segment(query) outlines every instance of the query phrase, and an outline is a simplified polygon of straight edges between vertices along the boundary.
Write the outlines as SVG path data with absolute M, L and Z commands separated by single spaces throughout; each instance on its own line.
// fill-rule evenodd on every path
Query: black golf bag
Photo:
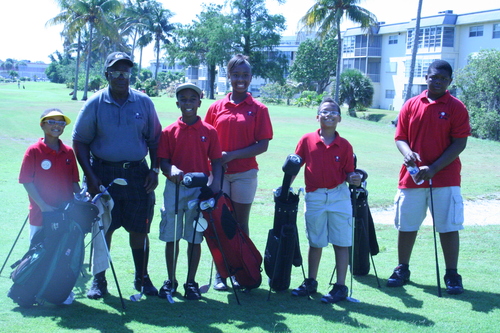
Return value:
M 55 304 L 62 304 L 68 297 L 75 284 L 82 267 L 84 258 L 84 242 L 85 232 L 89 231 L 92 224 L 98 217 L 98 208 L 90 202 L 75 201 L 54 212 L 43 213 L 43 228 L 33 238 L 29 251 L 18 261 L 11 266 L 14 270 L 11 274 L 11 278 L 14 282 L 7 295 L 16 303 L 23 307 L 29 307 L 46 301 Z
M 276 291 L 288 290 L 290 283 L 292 265 L 297 267 L 302 264 L 302 257 L 300 251 L 296 222 L 299 199 L 299 195 L 289 191 L 292 177 L 298 174 L 301 166 L 301 158 L 297 155 L 293 154 L 288 156 L 282 168 L 285 173 L 280 191 L 276 191 L 274 196 L 275 208 L 273 228 L 269 230 L 264 259 L 264 265 L 266 273 L 269 278 L 270 287 Z
M 379 253 L 379 248 L 375 232 L 374 224 L 368 203 L 368 192 L 362 184 L 360 187 L 351 187 L 351 191 L 354 191 L 355 199 L 353 199 L 353 216 L 355 217 L 354 230 L 354 259 L 352 267 L 353 269 L 353 274 L 357 276 L 363 276 L 368 274 L 370 270 L 370 255 L 373 256 Z M 356 168 L 356 172 L 362 174 L 363 183 L 367 176 L 366 172 Z

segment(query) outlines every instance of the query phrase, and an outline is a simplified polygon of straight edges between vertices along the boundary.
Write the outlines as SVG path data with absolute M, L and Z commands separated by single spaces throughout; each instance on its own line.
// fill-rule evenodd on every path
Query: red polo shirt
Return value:
M 419 95 L 407 101 L 401 110 L 398 119 L 398 124 L 395 135 L 395 141 L 402 140 L 407 141 L 412 151 L 420 155 L 422 161 L 419 165 L 428 166 L 438 159 L 446 149 L 450 146 L 452 138 L 462 138 L 470 136 L 471 132 L 468 113 L 463 103 L 448 92 L 435 101 L 428 101 L 427 96 L 427 89 Z M 460 186 L 461 180 L 460 174 L 461 170 L 461 163 L 458 156 L 454 161 L 437 173 L 433 178 L 433 187 Z M 417 188 L 428 187 L 428 181 L 417 187 L 403 164 L 400 171 L 398 188 Z
M 19 183 L 33 183 L 41 197 L 46 203 L 52 206 L 57 207 L 73 198 L 73 183 L 79 182 L 79 177 L 77 165 L 74 153 L 71 147 L 64 144 L 59 140 L 60 150 L 57 152 L 50 148 L 44 143 L 44 139 L 40 138 L 38 142 L 30 146 L 25 153 L 21 167 L 19 178 Z M 42 226 L 42 214 L 40 209 L 30 196 L 29 214 L 30 224 L 36 226 Z
M 191 125 L 184 123 L 180 117 L 177 121 L 167 127 L 162 131 L 158 151 L 158 157 L 170 160 L 170 163 L 174 165 L 185 173 L 194 172 L 202 172 L 209 176 L 211 169 L 210 160 L 221 158 L 222 154 L 216 130 L 210 125 L 204 122 L 198 116 L 198 121 Z
M 209 108 L 205 117 L 205 121 L 215 127 L 217 131 L 221 145 L 222 150 L 228 152 L 245 148 L 261 140 L 267 139 L 271 140 L 273 136 L 272 124 L 269 115 L 268 108 L 263 104 L 256 100 L 249 94 L 245 100 L 238 104 L 235 104 L 230 101 L 230 93 L 225 98 L 214 102 Z M 253 169 L 258 169 L 258 165 L 255 157 L 233 160 L 228 163 L 226 173 L 231 174 L 243 172 Z
M 354 172 L 354 164 L 353 149 L 350 143 L 345 139 L 340 137 L 337 131 L 334 141 L 330 145 L 326 146 L 319 136 L 319 128 L 316 132 L 305 134 L 299 141 L 296 148 L 295 153 L 302 157 L 302 162 L 305 166 L 304 172 L 306 192 L 311 192 L 321 188 L 325 188 L 332 189 L 345 182 L 348 173 Z

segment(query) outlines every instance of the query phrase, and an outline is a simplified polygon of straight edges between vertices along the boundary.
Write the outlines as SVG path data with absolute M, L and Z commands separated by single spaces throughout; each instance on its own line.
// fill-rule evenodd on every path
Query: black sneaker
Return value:
M 302 284 L 297 288 L 292 290 L 291 293 L 294 296 L 307 296 L 316 293 L 318 284 L 316 280 L 312 278 L 306 278 Z
M 107 286 L 107 282 L 104 276 L 98 276 L 97 274 L 94 278 L 91 286 L 87 293 L 87 297 L 90 299 L 99 299 L 108 294 Z
M 213 286 L 215 290 L 220 291 L 224 291 L 228 290 L 227 284 L 226 282 L 226 278 L 222 278 L 218 272 L 217 271 L 215 278 L 214 286 Z
M 158 291 L 154 286 L 151 281 L 149 277 L 149 275 L 145 275 L 144 278 L 144 287 L 143 291 L 145 295 L 151 296 L 155 296 L 158 295 Z M 142 278 L 137 276 L 136 277 L 134 282 L 134 286 L 137 291 L 141 291 Z
M 462 279 L 461 275 L 457 274 L 445 274 L 444 279 L 446 286 L 446 291 L 448 294 L 455 295 L 463 293 L 464 291 L 462 283 Z
M 333 288 L 329 293 L 325 295 L 321 298 L 321 302 L 326 303 L 336 303 L 338 302 L 346 299 L 348 295 L 348 290 L 347 286 L 335 283 Z
M 184 297 L 189 300 L 200 300 L 201 298 L 201 294 L 200 292 L 198 283 L 194 282 L 190 282 L 186 284 L 184 284 L 185 294 L 185 296 Z
M 161 298 L 167 298 L 169 294 L 170 295 L 171 295 L 176 292 L 178 286 L 178 282 L 176 280 L 173 284 L 171 280 L 166 280 L 163 285 L 160 289 L 158 293 L 158 296 Z
M 408 282 L 409 282 L 410 276 L 410 270 L 406 268 L 406 269 L 401 266 L 403 265 L 398 265 L 394 270 L 393 274 L 390 277 L 387 281 L 387 286 L 390 287 L 400 287 L 404 285 Z

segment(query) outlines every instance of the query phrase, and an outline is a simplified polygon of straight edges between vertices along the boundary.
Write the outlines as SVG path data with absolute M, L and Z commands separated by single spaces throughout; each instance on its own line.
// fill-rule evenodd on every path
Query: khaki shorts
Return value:
M 321 248 L 326 247 L 330 243 L 337 246 L 348 247 L 352 245 L 352 208 L 349 189 L 346 184 L 342 184 L 333 189 L 321 188 L 313 192 L 306 193 L 305 198 L 305 213 L 306 233 L 311 247 Z
M 230 197 L 233 202 L 244 204 L 251 204 L 253 201 L 256 193 L 258 181 L 257 175 L 259 171 L 256 169 L 252 169 L 245 172 L 238 173 L 232 174 L 225 174 L 223 184 L 223 191 Z
M 395 226 L 399 231 L 408 232 L 418 231 L 427 213 L 431 206 L 430 192 L 429 188 L 419 188 L 417 189 L 399 189 L 395 197 Z M 461 194 L 460 187 L 455 186 L 453 187 L 441 187 L 432 189 L 434 212 L 434 221 L 437 232 L 444 233 L 457 231 L 463 229 L 464 213 L 463 200 Z
M 192 209 L 188 209 L 188 202 L 198 198 L 200 192 L 200 188 L 188 188 L 180 184 L 179 193 L 178 212 L 177 220 L 176 222 L 175 209 L 175 184 L 167 179 L 164 192 L 164 204 L 160 211 L 162 219 L 160 225 L 159 239 L 166 242 L 173 242 L 183 238 L 189 243 L 193 243 L 193 232 L 195 232 L 194 244 L 200 244 L 203 239 L 203 234 L 200 232 L 196 232 L 193 225 L 198 213 L 196 204 Z M 175 224 L 177 221 L 177 230 L 175 230 Z M 174 236 L 175 232 L 178 233 Z

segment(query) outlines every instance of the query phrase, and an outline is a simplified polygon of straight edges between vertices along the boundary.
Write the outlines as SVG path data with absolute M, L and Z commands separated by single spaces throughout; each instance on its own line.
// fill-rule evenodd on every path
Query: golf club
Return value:
M 352 297 L 353 289 L 353 273 L 354 251 L 354 244 L 355 242 L 354 235 L 357 213 L 357 193 L 356 186 L 350 185 L 349 187 L 351 191 L 351 200 L 353 208 L 352 219 L 352 234 L 351 255 L 351 259 L 349 267 L 350 267 L 350 285 L 349 296 L 345 299 L 351 302 L 359 303 L 360 301 L 359 300 Z
M 432 188 L 432 179 L 429 179 L 429 187 L 430 199 L 431 207 L 430 207 L 433 226 L 434 249 L 435 255 L 436 271 L 437 283 L 438 293 L 438 297 L 442 297 L 441 290 L 440 280 L 439 273 L 439 268 L 438 257 L 437 248 L 436 231 L 434 215 L 433 193 Z
M 209 281 L 207 285 L 202 285 L 199 289 L 201 294 L 207 293 L 210 288 L 210 287 L 212 283 L 212 278 L 214 263 L 212 259 L 210 274 Z
M 143 258 L 143 263 L 141 279 L 141 290 L 139 294 L 137 294 L 130 296 L 130 300 L 134 302 L 136 302 L 140 300 L 144 294 L 144 279 L 146 264 L 146 258 L 147 238 L 147 234 L 144 238 L 144 245 L 143 249 L 144 253 Z M 149 221 L 147 218 L 146 222 L 148 233 L 149 231 Z
M 176 183 L 175 186 L 174 212 L 175 216 L 174 221 L 174 231 L 173 254 L 173 265 L 172 284 L 175 289 L 176 274 L 177 249 L 177 231 L 178 217 L 179 195 L 180 187 L 180 183 Z M 173 288 L 172 293 L 167 293 L 167 298 L 168 302 L 172 304 L 176 302 L 174 300 L 172 296 L 172 295 L 175 290 Z
M 28 214 L 17 236 L 6 258 L 0 270 L 0 276 L 2 272 L 13 250 L 24 228 L 28 220 L 29 216 L 29 214 Z

